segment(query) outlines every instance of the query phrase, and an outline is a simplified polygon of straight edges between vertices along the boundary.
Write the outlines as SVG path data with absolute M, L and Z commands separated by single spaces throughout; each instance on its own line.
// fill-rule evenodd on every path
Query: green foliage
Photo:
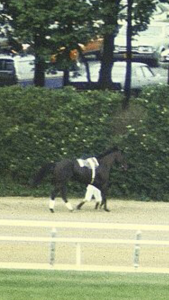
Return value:
M 31 87 L 27 88 L 13 87 L 0 89 L 0 109 L 1 113 L 0 128 L 0 146 L 1 158 L 0 162 L 1 174 L 12 178 L 19 183 L 26 184 L 33 174 L 43 163 L 60 159 L 66 157 L 78 157 L 85 153 L 91 155 L 98 153 L 104 149 L 109 141 L 110 134 L 109 125 L 112 115 L 117 109 L 120 97 L 117 93 L 113 95 L 109 92 L 100 93 L 96 91 L 92 92 L 76 93 L 73 88 L 69 87 L 59 90 L 51 90 Z
M 99 79 L 100 88 L 109 88 L 112 82 L 111 71 L 113 59 L 114 43 L 114 39 L 118 32 L 120 19 L 125 19 L 129 22 L 133 21 L 134 25 L 132 31 L 133 34 L 145 29 L 150 20 L 152 14 L 156 6 L 156 0 L 148 0 L 130 1 L 125 4 L 122 0 L 118 0 L 114 1 L 110 0 L 91 0 L 87 1 L 75 0 L 64 0 L 60 1 L 56 0 L 23 0 L 3 0 L 4 12 L 0 19 L 0 23 L 4 24 L 4 18 L 9 14 L 8 22 L 13 29 L 10 33 L 10 40 L 14 40 L 11 46 L 18 50 L 24 42 L 28 44 L 32 47 L 28 50 L 35 55 L 35 79 L 34 81 L 36 86 L 44 86 L 45 61 L 50 59 L 52 54 L 59 54 L 59 64 L 56 66 L 65 70 L 64 85 L 66 85 L 68 80 L 67 70 L 72 67 L 72 62 L 70 56 L 70 51 L 78 48 L 80 44 L 87 44 L 90 40 L 99 36 L 103 36 L 102 58 L 102 62 Z M 123 9 L 129 6 L 129 2 L 132 7 L 132 11 L 131 15 L 126 15 L 130 12 L 123 13 Z M 16 39 L 21 44 L 15 47 Z M 60 52 L 61 49 L 65 51 Z
M 8 21 L 13 29 L 12 35 L 18 38 L 21 42 L 30 44 L 34 53 L 38 53 L 43 56 L 55 53 L 59 51 L 60 47 L 66 47 L 69 51 L 76 48 L 78 43 L 84 43 L 91 39 L 92 33 L 92 24 L 93 24 L 91 12 L 91 6 L 88 2 L 84 2 L 75 0 L 62 0 L 64 1 L 53 0 L 49 1 L 45 0 L 24 0 L 26 1 L 18 0 L 19 1 L 11 0 L 4 0 L 4 8 L 6 13 L 12 17 Z
M 133 27 L 133 32 L 134 34 L 138 33 L 138 32 L 146 29 L 148 24 L 149 24 L 152 17 L 152 15 L 156 8 L 157 1 L 155 0 L 134 0 L 133 3 L 133 14 L 132 19 L 134 24 Z
M 39 195 L 48 195 L 50 190 L 47 181 L 42 189 L 34 191 L 30 190 L 28 184 L 37 169 L 46 162 L 55 161 L 65 158 L 77 158 L 83 155 L 95 155 L 116 144 L 124 150 L 129 167 L 127 172 L 114 168 L 110 180 L 110 197 L 134 197 L 144 200 L 155 199 L 169 201 L 168 185 L 169 177 L 169 135 L 168 131 L 169 125 L 169 112 L 168 108 L 169 94 L 169 88 L 164 86 L 146 88 L 137 99 L 132 98 L 130 108 L 126 111 L 122 111 L 121 106 L 123 99 L 123 94 L 106 91 L 92 91 L 76 92 L 72 87 L 56 90 L 32 87 L 24 88 L 13 86 L 0 89 L 0 111 L 1 115 L 0 124 L 0 167 L 1 171 L 0 186 L 1 195 L 28 195 L 32 193 Z M 72 195 L 82 195 L 81 187 L 76 183 L 71 189 Z
M 143 200 L 153 199 L 169 201 L 169 191 L 168 187 L 169 173 L 169 148 L 168 144 L 169 138 L 169 134 L 168 130 L 169 126 L 169 113 L 168 104 L 169 100 L 168 91 L 169 91 L 168 86 L 160 86 L 152 88 L 146 88 L 141 95 L 141 97 L 135 101 L 138 106 L 143 108 L 143 114 L 138 117 L 138 123 L 136 124 L 131 122 L 126 126 L 127 130 L 126 134 L 122 136 L 124 145 L 131 165 L 129 172 L 128 188 L 131 196 L 131 190 L 135 196 L 136 195 Z M 137 185 L 133 184 L 137 181 Z

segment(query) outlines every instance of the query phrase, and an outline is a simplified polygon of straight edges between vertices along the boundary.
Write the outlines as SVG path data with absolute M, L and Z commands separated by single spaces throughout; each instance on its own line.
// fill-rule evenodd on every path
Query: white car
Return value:
M 161 62 L 169 62 L 169 49 L 164 50 L 161 54 L 160 59 Z
M 163 51 L 168 48 L 169 42 L 169 23 L 167 22 L 161 22 L 155 21 L 157 22 L 151 22 L 147 29 L 144 31 L 139 32 L 137 35 L 133 36 L 132 43 L 132 60 L 147 63 L 150 65 L 157 66 L 159 61 L 160 56 L 162 52 Z M 116 36 L 115 41 L 114 59 L 119 60 L 126 60 L 126 26 L 124 25 L 119 31 L 118 35 Z
M 167 84 L 167 78 L 163 77 L 159 75 L 155 75 L 151 68 L 146 64 L 142 63 L 133 62 L 132 65 L 131 87 L 133 89 L 139 90 L 144 86 L 162 84 Z M 126 62 L 115 62 L 112 69 L 112 81 L 118 84 L 120 84 L 122 90 L 123 89 L 124 89 L 126 70 Z M 100 62 L 92 62 L 94 63 L 90 63 L 89 68 L 90 70 L 91 82 L 98 82 L 99 76 L 100 66 Z M 70 82 L 73 84 L 74 83 L 83 83 L 87 82 L 87 77 L 84 65 L 76 77 L 72 75 L 70 78 Z
M 33 81 L 34 73 L 34 56 L 30 55 L 26 56 L 18 56 L 20 55 L 15 56 L 5 55 L 1 54 L 3 55 L 0 55 L 0 86 L 16 84 L 17 83 L 21 83 L 29 81 Z

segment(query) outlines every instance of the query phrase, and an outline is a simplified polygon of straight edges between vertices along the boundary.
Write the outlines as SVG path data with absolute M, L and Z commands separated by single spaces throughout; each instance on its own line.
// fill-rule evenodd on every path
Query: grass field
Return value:
M 84 272 L 49 271 L 24 271 L 4 270 L 0 272 L 0 300 L 80 300 L 128 300 L 169 300 L 169 287 L 168 283 L 169 279 L 169 275 L 156 275 L 150 274 L 146 275 L 142 274 L 118 274 L 106 273 Z

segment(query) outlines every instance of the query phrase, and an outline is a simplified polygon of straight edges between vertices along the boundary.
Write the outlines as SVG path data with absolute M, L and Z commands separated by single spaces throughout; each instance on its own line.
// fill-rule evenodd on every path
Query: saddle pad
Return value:
M 89 158 L 84 160 L 82 159 L 77 159 L 78 163 L 79 163 L 80 167 L 86 167 L 92 170 L 92 172 L 91 185 L 94 181 L 96 172 L 95 173 L 96 168 L 100 165 L 99 164 L 96 158 L 95 157 L 91 157 Z
M 94 157 L 90 157 L 92 158 L 82 159 L 77 159 L 78 163 L 79 163 L 80 167 L 88 167 L 90 169 L 96 168 L 100 165 L 99 164 L 96 158 Z

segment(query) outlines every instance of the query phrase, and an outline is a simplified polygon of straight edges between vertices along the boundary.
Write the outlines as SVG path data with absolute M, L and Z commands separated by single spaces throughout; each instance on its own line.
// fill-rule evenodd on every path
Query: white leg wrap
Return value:
M 55 200 L 51 200 L 50 198 L 49 205 L 49 209 L 50 209 L 54 210 L 55 204 Z
M 70 211 L 73 211 L 73 208 L 70 202 L 68 202 L 67 201 L 66 206 Z

